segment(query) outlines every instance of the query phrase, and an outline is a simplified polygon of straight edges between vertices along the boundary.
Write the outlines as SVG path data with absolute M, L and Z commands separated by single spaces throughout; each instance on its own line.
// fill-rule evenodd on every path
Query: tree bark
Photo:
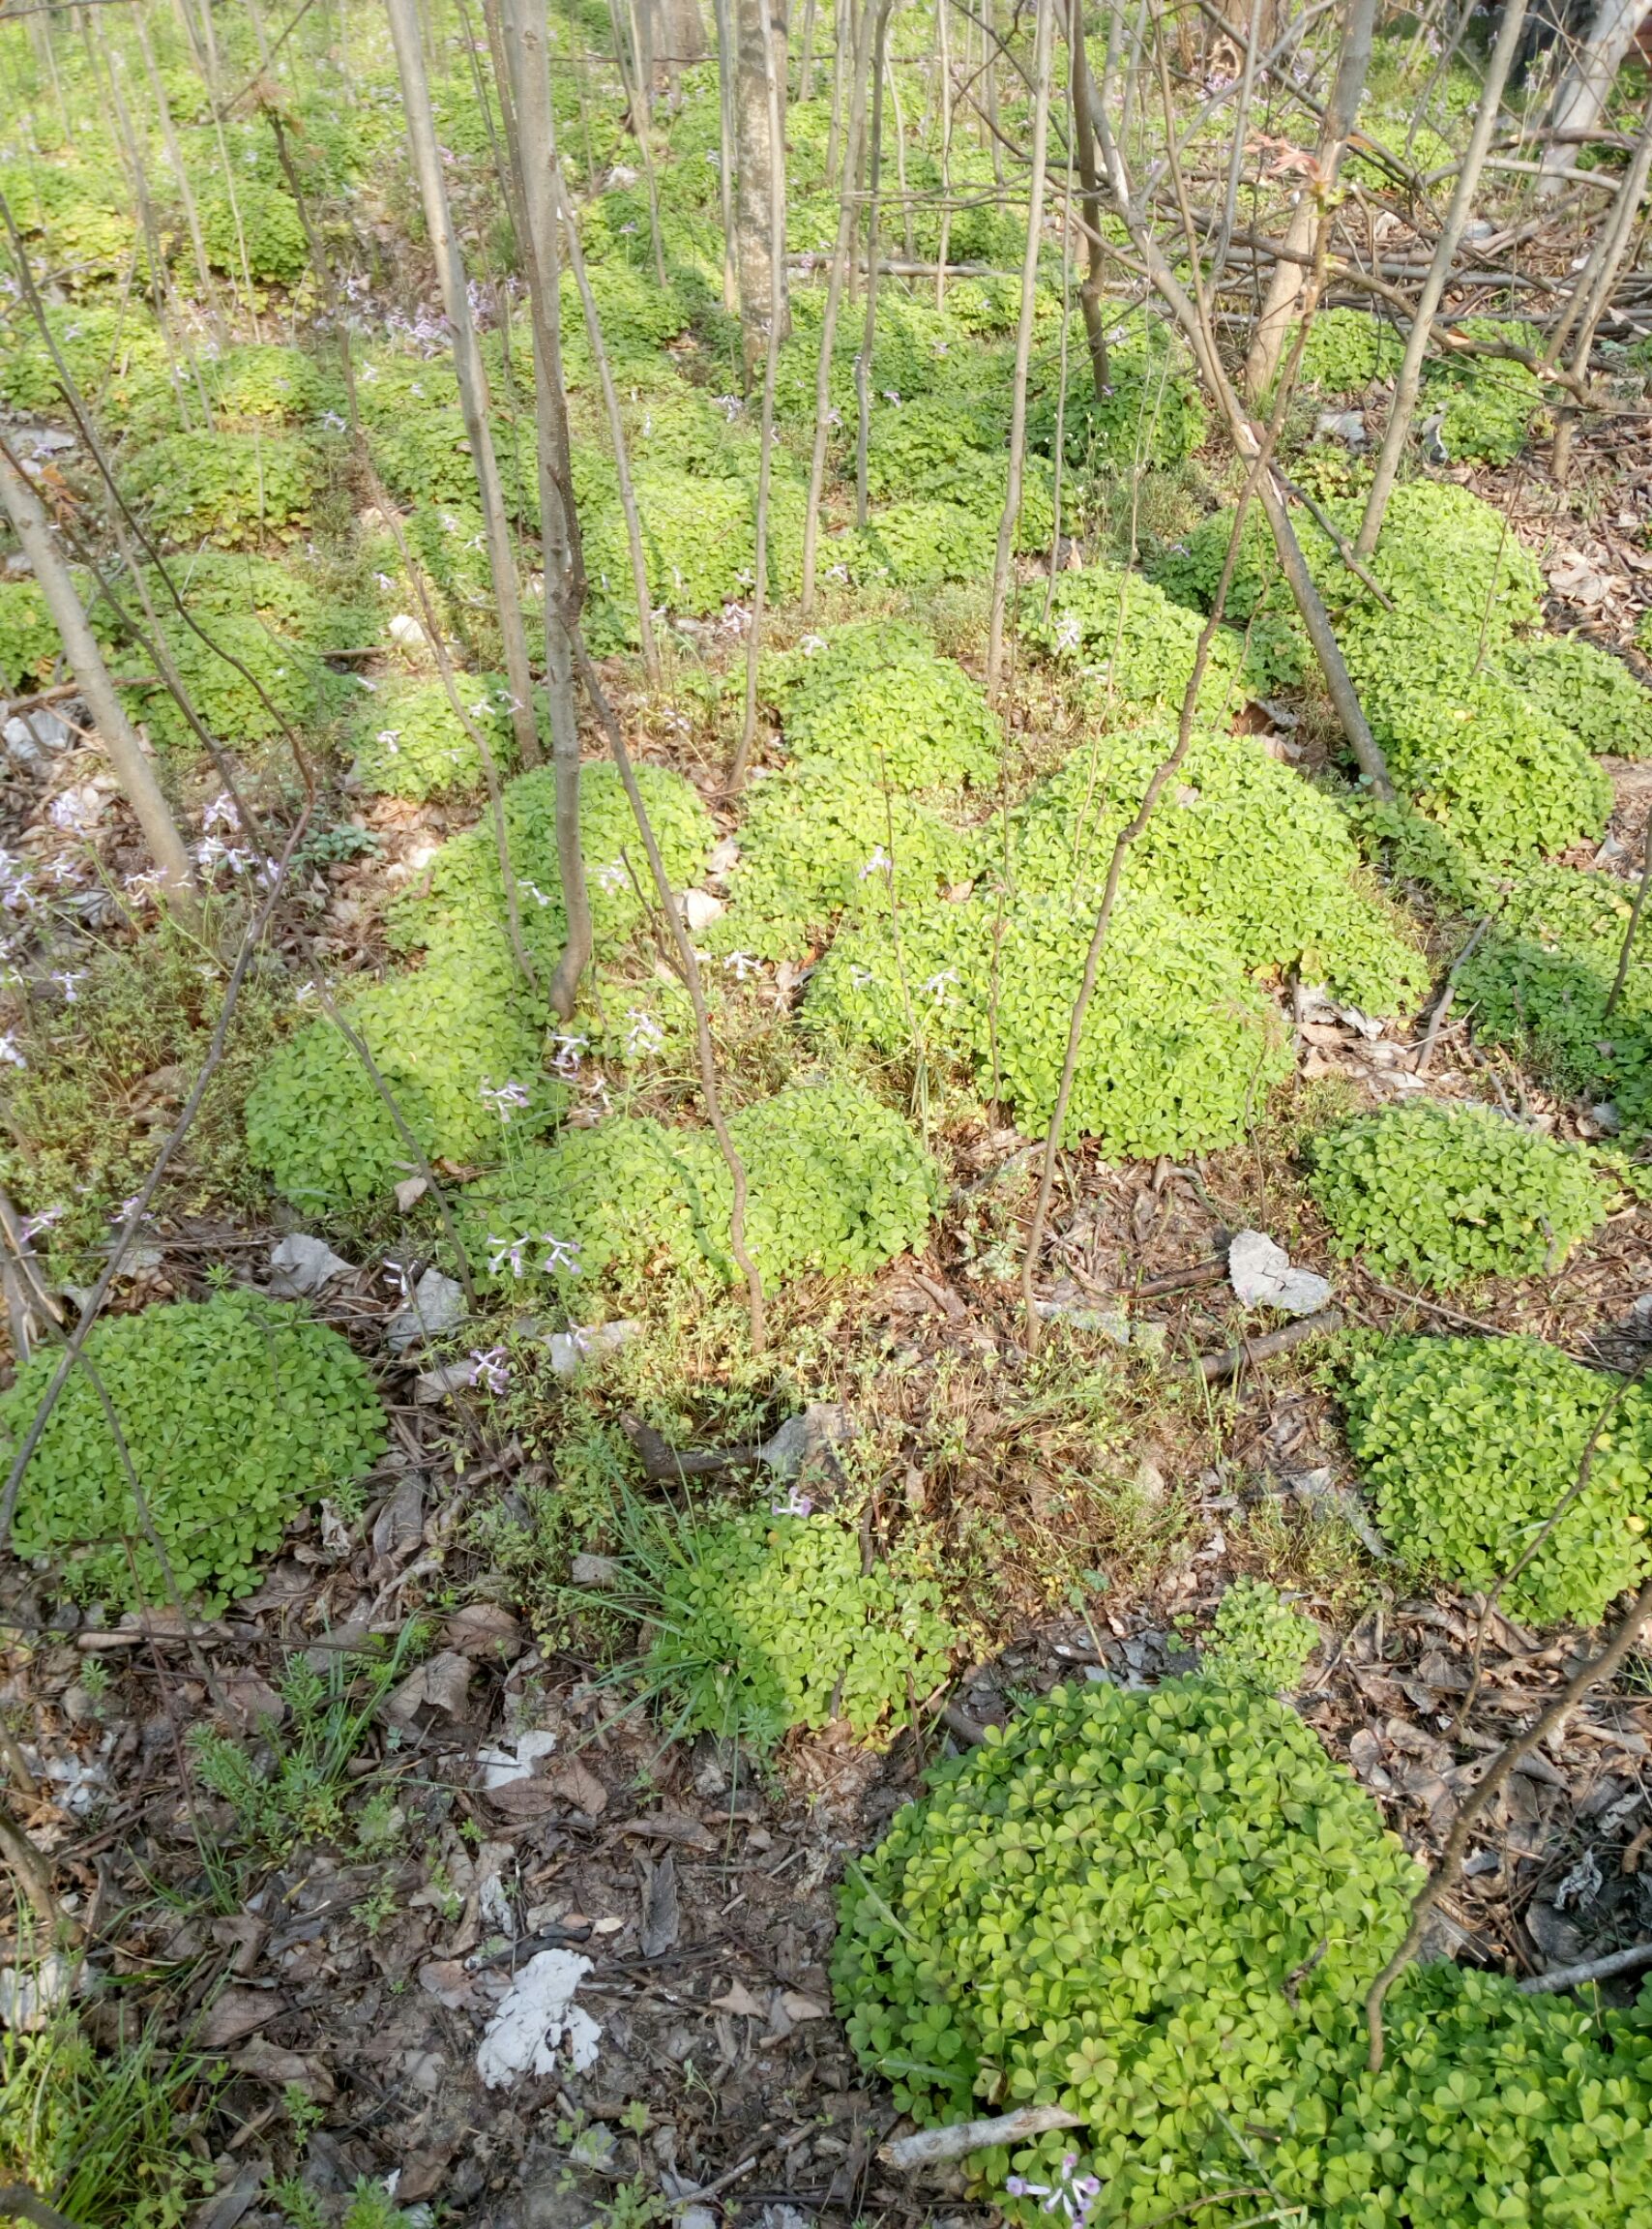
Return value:
M 520 589 L 488 417 L 486 376 L 469 304 L 466 276 L 446 193 L 425 66 L 416 0 L 386 0 L 402 93 L 408 139 L 450 331 L 461 407 L 479 490 L 489 568 L 503 639 L 505 662 L 513 704 L 513 725 L 521 762 L 529 767 L 541 762 Z
M 989 694 L 999 686 L 1007 601 L 1024 473 L 1026 401 L 1043 220 L 1049 106 L 1053 13 L 1057 0 L 1036 0 L 1033 74 L 1033 110 L 1028 211 L 1013 388 L 1011 433 L 1005 502 L 999 524 L 991 596 L 986 680 Z M 1081 0 L 1070 0 L 1073 17 L 1077 17 Z
M 1258 401 L 1274 378 L 1302 289 L 1307 257 L 1315 230 L 1316 202 L 1333 193 L 1342 156 L 1354 123 L 1370 65 L 1374 28 L 1375 0 L 1349 0 L 1337 79 L 1324 116 L 1313 182 L 1304 182 L 1284 238 L 1287 254 L 1278 259 L 1243 372 L 1243 391 L 1253 404 Z
M 1507 0 L 1488 69 L 1468 146 L 1463 155 L 1446 218 L 1414 312 L 1378 459 L 1355 548 L 1358 555 L 1368 557 L 1374 550 L 1417 402 L 1425 358 L 1433 324 L 1473 203 L 1525 17 L 1525 0 Z
M 194 917 L 196 895 L 187 849 L 174 818 L 110 677 L 37 495 L 8 451 L 0 450 L 0 497 L 34 574 L 96 725 L 111 768 L 138 821 L 175 910 L 188 919 Z
M 1085 227 L 1087 270 L 1078 291 L 1090 360 L 1095 399 L 1099 405 L 1108 393 L 1108 355 L 1103 301 L 1104 259 L 1099 178 L 1095 159 L 1095 134 L 1091 117 L 1094 88 L 1088 66 L 1083 20 L 1083 0 L 1068 0 L 1068 32 L 1071 60 L 1071 87 L 1077 161 L 1081 188 L 1080 206 Z
M 572 489 L 571 447 L 560 351 L 558 170 L 544 12 L 523 0 L 501 0 L 500 20 L 515 130 L 514 162 L 527 237 L 522 244 L 529 278 L 534 342 L 538 479 L 541 513 L 546 682 L 551 730 L 557 848 L 568 938 L 550 987 L 550 1002 L 561 1020 L 571 1019 L 594 942 L 580 838 L 580 749 L 575 692 L 575 639 L 584 585 L 582 551 Z
M 772 42 L 777 76 L 783 90 L 786 49 L 785 0 L 733 0 L 737 45 L 734 90 L 736 163 L 736 212 L 737 265 L 745 375 L 749 387 L 764 355 L 775 303 L 779 303 L 780 339 L 783 342 L 790 327 L 782 242 L 777 274 L 772 270 L 770 211 L 774 178 L 783 206 L 785 193 L 783 91 L 780 102 L 780 134 L 771 134 L 766 60 Z
M 1549 122 L 1557 135 L 1541 159 L 1537 197 L 1549 200 L 1560 192 L 1568 174 L 1576 168 L 1583 141 L 1572 135 L 1590 133 L 1599 126 L 1620 69 L 1631 49 L 1645 15 L 1645 0 L 1600 0 L 1581 45 L 1556 88 Z

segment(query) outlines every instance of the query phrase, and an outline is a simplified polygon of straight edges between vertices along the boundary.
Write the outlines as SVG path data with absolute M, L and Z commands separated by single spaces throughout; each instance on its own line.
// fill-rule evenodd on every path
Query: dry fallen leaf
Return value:
M 767 2008 L 755 1999 L 740 1980 L 733 1979 L 725 1995 L 710 2000 L 712 2008 L 736 2015 L 756 2018 L 766 2018 Z
M 285 2008 L 282 1997 L 276 1992 L 232 1986 L 223 1990 L 209 2006 L 196 2038 L 203 2050 L 221 2050 L 268 2024 Z

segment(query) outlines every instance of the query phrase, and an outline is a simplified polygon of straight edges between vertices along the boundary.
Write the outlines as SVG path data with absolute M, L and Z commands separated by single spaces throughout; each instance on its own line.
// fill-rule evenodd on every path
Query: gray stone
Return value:
M 802 1413 L 785 1420 L 758 1451 L 759 1459 L 782 1479 L 794 1479 L 812 1464 L 838 1476 L 841 1472 L 836 1450 L 853 1437 L 853 1421 L 849 1410 L 843 1404 L 811 1403 Z
M 596 1360 L 619 1349 L 635 1336 L 641 1327 L 635 1320 L 619 1320 L 610 1323 L 575 1328 L 572 1332 L 551 1333 L 545 1340 L 554 1373 L 561 1378 L 573 1378 L 582 1363 Z
M 281 1239 L 272 1250 L 270 1258 L 270 1292 L 280 1297 L 309 1296 L 319 1292 L 334 1279 L 349 1273 L 351 1265 L 332 1251 L 322 1239 L 298 1232 Z
M 1293 1268 L 1285 1251 L 1264 1233 L 1248 1230 L 1235 1235 L 1229 1246 L 1228 1278 L 1236 1296 L 1247 1307 L 1265 1306 L 1293 1317 L 1311 1314 L 1325 1306 L 1333 1291 L 1328 1280 L 1314 1273 Z
M 402 1353 L 421 1341 L 439 1336 L 455 1328 L 464 1320 L 466 1309 L 462 1288 L 455 1281 L 433 1267 L 426 1270 L 415 1288 L 411 1300 L 392 1317 L 386 1326 L 386 1340 L 394 1353 Z

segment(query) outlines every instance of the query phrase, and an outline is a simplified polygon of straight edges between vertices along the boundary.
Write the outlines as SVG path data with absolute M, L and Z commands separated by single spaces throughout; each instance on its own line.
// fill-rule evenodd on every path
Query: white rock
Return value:
M 273 1248 L 270 1257 L 270 1290 L 281 1297 L 314 1294 L 339 1276 L 348 1274 L 351 1265 L 332 1251 L 322 1240 L 310 1234 L 299 1233 L 287 1235 Z
M 567 1949 L 553 1948 L 539 1952 L 519 1971 L 490 2022 L 477 2055 L 477 2070 L 487 2088 L 499 2088 L 524 2075 L 547 2075 L 555 2071 L 564 2048 L 573 2072 L 583 2073 L 595 2064 L 602 2031 L 596 2021 L 574 2002 L 578 1985 L 592 1969 L 592 1961 Z
M 1367 439 L 1367 430 L 1363 412 L 1355 409 L 1342 412 L 1324 411 L 1319 414 L 1316 425 L 1316 435 L 1344 441 L 1350 448 L 1363 446 Z
M 514 1753 L 502 1748 L 489 1747 L 479 1751 L 479 1761 L 484 1767 L 484 1789 L 489 1791 L 531 1777 L 536 1762 L 556 1750 L 556 1735 L 548 1730 L 531 1730 L 518 1737 Z
M 707 891 L 695 887 L 683 892 L 680 904 L 684 920 L 691 933 L 698 934 L 725 912 L 724 902 Z
M 1326 1305 L 1332 1291 L 1329 1280 L 1311 1272 L 1293 1268 L 1285 1251 L 1264 1233 L 1248 1230 L 1235 1235 L 1229 1247 L 1228 1279 L 1237 1297 L 1248 1307 L 1266 1306 L 1291 1316 L 1312 1314 Z
M 583 1362 L 596 1360 L 627 1344 L 642 1327 L 635 1320 L 619 1320 L 610 1323 L 575 1328 L 572 1331 L 549 1334 L 545 1341 L 554 1373 L 561 1378 L 572 1378 Z
M 388 632 L 393 641 L 400 648 L 416 649 L 424 646 L 427 639 L 425 630 L 419 619 L 410 614 L 400 613 L 393 616 L 388 623 Z

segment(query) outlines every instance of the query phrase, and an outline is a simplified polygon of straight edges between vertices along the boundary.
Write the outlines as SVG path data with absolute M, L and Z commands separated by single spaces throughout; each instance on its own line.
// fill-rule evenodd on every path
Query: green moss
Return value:
M 1366 1012 L 1392 1013 L 1419 1002 L 1429 985 L 1429 966 L 1399 916 L 1369 881 L 1342 815 L 1330 797 L 1273 758 L 1250 736 L 1201 732 L 1126 860 L 1122 888 L 1150 890 L 1179 911 L 1212 924 L 1250 969 L 1297 970 L 1306 981 L 1323 981 Z M 1134 817 L 1152 773 L 1173 751 L 1176 732 L 1168 724 L 1101 735 L 1077 750 L 1058 773 L 1037 786 L 1011 817 L 1011 876 L 1021 890 L 1101 897 L 1118 832 Z
M 542 1064 L 543 1023 L 516 973 L 508 945 L 497 939 L 442 954 L 421 970 L 388 979 L 339 1002 L 344 1019 L 366 1043 L 406 1126 L 429 1158 L 487 1165 L 506 1149 L 506 1128 L 483 1090 L 515 1082 L 529 1093 L 529 1107 L 515 1119 L 514 1132 L 532 1137 L 561 1113 L 567 1093 L 546 1075 Z M 319 1019 L 288 1042 L 264 1068 L 246 1104 L 248 1150 L 288 1199 L 305 1209 L 341 1209 L 379 1204 L 417 1165 L 351 1045 L 328 1019 Z
M 572 1131 L 547 1150 L 518 1156 L 510 1169 L 469 1187 L 462 1202 L 463 1236 L 479 1268 L 497 1285 L 543 1275 L 551 1239 L 573 1249 L 575 1270 L 552 1263 L 552 1276 L 630 1286 L 667 1267 L 699 1282 L 731 1280 L 735 1272 L 728 1242 L 732 1191 L 725 1164 L 710 1129 L 668 1129 L 651 1118 L 614 1116 L 590 1129 Z M 937 1173 L 903 1119 L 845 1083 L 795 1088 L 735 1114 L 728 1124 L 750 1185 L 745 1237 L 752 1258 L 771 1284 L 806 1274 L 865 1274 L 922 1240 L 940 1199 Z
M 1610 1196 L 1581 1151 L 1521 1129 L 1490 1108 L 1412 1104 L 1351 1119 L 1314 1143 L 1310 1189 L 1329 1221 L 1340 1252 L 1362 1255 L 1377 1271 L 1446 1291 L 1479 1275 L 1529 1276 L 1558 1267 L 1574 1245 L 1601 1224 Z
M 983 893 L 966 902 L 901 910 L 898 921 L 874 920 L 841 934 L 811 981 L 805 1016 L 812 1025 L 896 1057 L 964 1062 L 981 1090 L 1004 1099 L 1028 1133 L 1048 1126 L 1094 920 L 1092 906 L 1067 898 L 1018 895 L 1001 906 L 995 893 Z M 1108 1157 L 1180 1156 L 1237 1142 L 1289 1064 L 1273 1008 L 1251 985 L 1237 957 L 1216 930 L 1176 913 L 1149 892 L 1139 891 L 1117 906 L 1086 1016 L 1064 1142 L 1094 1137 Z
M 182 1595 L 212 1613 L 255 1584 L 257 1561 L 277 1547 L 289 1521 L 327 1493 L 349 1486 L 367 1471 L 385 1444 L 382 1412 L 367 1370 L 337 1332 L 308 1321 L 297 1308 L 237 1291 L 99 1322 L 83 1350 L 112 1408 L 149 1515 L 146 1525 L 91 1373 L 72 1373 L 24 1474 L 13 1531 L 18 1554 L 50 1558 L 74 1594 L 117 1603 L 168 1603 L 171 1592 L 149 1531 L 159 1539 Z M 0 1432 L 15 1449 L 58 1364 L 49 1347 L 26 1363 L 0 1403 Z

